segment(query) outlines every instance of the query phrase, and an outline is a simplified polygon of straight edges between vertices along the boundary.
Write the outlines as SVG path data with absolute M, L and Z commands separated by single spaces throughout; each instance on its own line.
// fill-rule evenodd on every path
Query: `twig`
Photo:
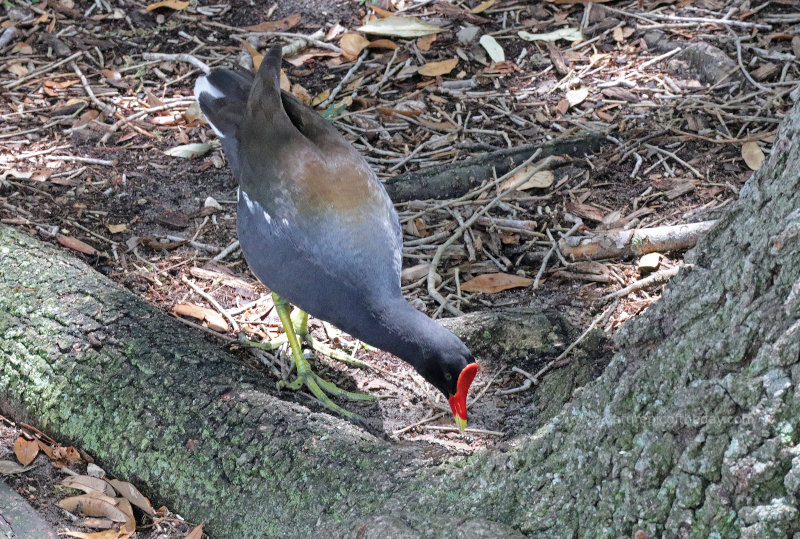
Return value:
M 498 431 L 487 430 L 483 429 L 467 428 L 462 432 L 466 433 L 491 435 L 498 436 L 505 436 L 505 433 Z M 449 432 L 461 432 L 457 427 L 432 425 L 425 426 L 426 429 L 442 431 Z
M 328 104 L 332 102 L 345 85 L 358 69 L 361 65 L 368 54 L 368 49 L 365 48 L 363 52 L 359 56 L 355 63 L 348 71 L 336 87 L 332 90 L 330 94 L 319 106 L 320 108 L 324 109 Z
M 297 33 L 283 32 L 245 32 L 234 37 L 251 36 L 283 37 L 301 40 L 314 45 L 318 47 L 333 51 L 338 54 L 342 53 L 340 48 L 330 43 L 321 40 L 314 37 L 316 33 L 312 35 L 306 35 Z
M 48 161 L 63 161 L 87 163 L 87 164 L 109 166 L 115 166 L 117 163 L 114 161 L 91 158 L 75 156 L 48 155 L 43 158 Z
M 531 286 L 533 290 L 537 289 L 541 278 L 544 272 L 548 262 L 553 253 L 558 252 L 558 245 L 553 239 L 551 248 L 546 254 L 542 261 L 539 271 L 538 271 L 534 281 Z M 562 240 L 569 237 L 579 229 L 583 224 L 582 220 L 578 220 L 562 237 Z
M 213 258 L 214 261 L 219 261 L 225 258 L 236 249 L 240 246 L 238 239 L 227 247 L 221 251 L 215 256 Z
M 661 153 L 670 157 L 687 168 L 693 172 L 698 179 L 703 179 L 703 174 L 694 167 L 679 157 L 674 153 L 656 146 L 648 144 L 644 144 L 644 146 L 657 152 Z
M 761 90 L 767 92 L 771 92 L 772 90 L 762 85 L 755 81 L 745 67 L 743 63 L 742 57 L 742 53 L 741 38 L 734 35 L 734 39 L 736 44 L 737 50 L 737 58 L 740 69 L 745 77 L 752 85 Z M 729 29 L 730 34 L 734 33 Z
M 592 260 L 644 254 L 657 251 L 659 252 L 688 249 L 694 246 L 699 238 L 714 226 L 716 221 L 699 222 L 677 225 L 632 229 L 615 229 L 602 231 L 592 237 L 584 237 L 562 238 L 559 245 L 561 252 L 573 260 Z
M 638 67 L 638 71 L 642 71 L 646 68 L 650 66 L 668 58 L 684 50 L 680 47 L 676 47 L 675 49 L 644 62 Z
M 615 292 L 604 295 L 596 300 L 601 304 L 612 299 L 616 299 L 624 297 L 633 292 L 659 285 L 667 282 L 677 275 L 681 267 L 680 265 L 656 272 L 645 278 L 639 280 Z
M 118 121 L 112 125 L 100 140 L 100 143 L 105 144 L 111 136 L 123 126 L 131 122 L 148 114 L 174 108 L 181 105 L 188 105 L 194 102 L 194 99 L 188 99 L 157 106 L 137 112 Z
M 24 77 L 4 84 L 3 86 L 7 89 L 12 89 L 31 79 L 48 72 L 54 70 L 62 65 L 75 60 L 85 53 L 81 51 L 48 66 L 33 72 Z
M 443 417 L 446 415 L 446 412 L 441 412 L 425 418 L 419 421 L 397 430 L 393 431 L 392 435 L 396 436 L 404 433 L 418 426 L 434 421 Z
M 192 328 L 200 330 L 209 334 L 228 343 L 234 343 L 238 342 L 238 340 L 229 336 L 212 330 L 199 324 L 197 324 L 181 317 L 173 314 L 172 317 L 176 320 Z
M 189 286 L 196 292 L 209 302 L 218 312 L 230 322 L 234 333 L 238 333 L 240 330 L 239 326 L 233 317 L 210 295 L 205 292 L 184 276 L 182 276 L 182 281 Z
M 530 388 L 534 384 L 535 380 L 534 376 L 527 372 L 515 366 L 511 370 L 526 377 L 522 385 L 511 389 L 505 390 L 501 389 L 497 390 L 496 395 L 506 395 L 524 391 Z
M 677 22 L 724 25 L 731 26 L 737 26 L 745 28 L 754 28 L 764 30 L 771 30 L 772 26 L 765 24 L 753 23 L 732 19 L 719 19 L 699 17 L 679 17 L 668 15 L 664 15 L 656 13 L 647 13 L 647 17 L 658 20 L 665 20 Z M 622 10 L 612 10 L 620 12 Z
M 72 62 L 71 66 L 81 81 L 83 87 L 92 102 L 96 104 L 100 109 L 104 111 L 109 115 L 113 115 L 116 109 L 116 107 L 107 104 L 101 101 L 96 97 L 85 76 L 76 63 Z
M 172 54 L 156 53 L 146 53 L 142 54 L 142 59 L 149 61 L 167 61 L 186 62 L 201 70 L 205 74 L 209 74 L 211 70 L 208 65 L 193 55 L 185 53 Z

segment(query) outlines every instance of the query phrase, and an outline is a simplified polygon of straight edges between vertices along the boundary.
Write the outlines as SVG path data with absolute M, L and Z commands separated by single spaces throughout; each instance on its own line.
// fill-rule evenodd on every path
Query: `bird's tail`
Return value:
M 232 138 L 242 120 L 253 80 L 253 73 L 221 69 L 213 71 L 208 75 L 198 78 L 195 84 L 194 93 L 200 107 L 214 131 L 221 139 Z
M 194 93 L 202 111 L 213 129 L 220 138 L 231 137 L 244 119 L 246 111 L 256 108 L 273 109 L 276 105 L 281 108 L 280 74 L 281 48 L 277 46 L 271 48 L 264 57 L 257 74 L 244 71 L 236 71 L 225 69 L 214 70 L 209 75 L 198 78 L 195 84 Z

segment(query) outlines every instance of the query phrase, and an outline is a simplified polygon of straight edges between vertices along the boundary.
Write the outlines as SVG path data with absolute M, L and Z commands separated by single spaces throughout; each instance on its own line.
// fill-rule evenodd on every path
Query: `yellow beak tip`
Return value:
M 464 432 L 467 424 L 467 420 L 458 416 L 454 416 L 455 423 L 458 428 L 460 432 Z

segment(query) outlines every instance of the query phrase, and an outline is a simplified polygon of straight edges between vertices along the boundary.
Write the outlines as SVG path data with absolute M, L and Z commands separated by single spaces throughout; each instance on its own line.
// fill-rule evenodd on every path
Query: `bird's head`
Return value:
M 454 415 L 455 422 L 461 431 L 465 429 L 467 422 L 467 412 L 466 399 L 469 388 L 478 371 L 478 365 L 474 361 L 470 352 L 460 340 L 453 336 L 455 342 L 436 351 L 434 356 L 424 363 L 422 368 L 418 367 L 419 372 L 429 382 L 442 392 L 448 400 Z

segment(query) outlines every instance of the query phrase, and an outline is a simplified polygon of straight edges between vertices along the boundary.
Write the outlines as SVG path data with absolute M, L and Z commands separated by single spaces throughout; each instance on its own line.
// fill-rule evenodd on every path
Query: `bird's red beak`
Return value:
M 463 432 L 466 427 L 467 421 L 467 412 L 466 399 L 469 388 L 477 373 L 478 369 L 477 363 L 472 363 L 463 369 L 459 376 L 457 383 L 457 392 L 449 398 L 449 402 L 454 415 L 454 418 L 459 430 Z

